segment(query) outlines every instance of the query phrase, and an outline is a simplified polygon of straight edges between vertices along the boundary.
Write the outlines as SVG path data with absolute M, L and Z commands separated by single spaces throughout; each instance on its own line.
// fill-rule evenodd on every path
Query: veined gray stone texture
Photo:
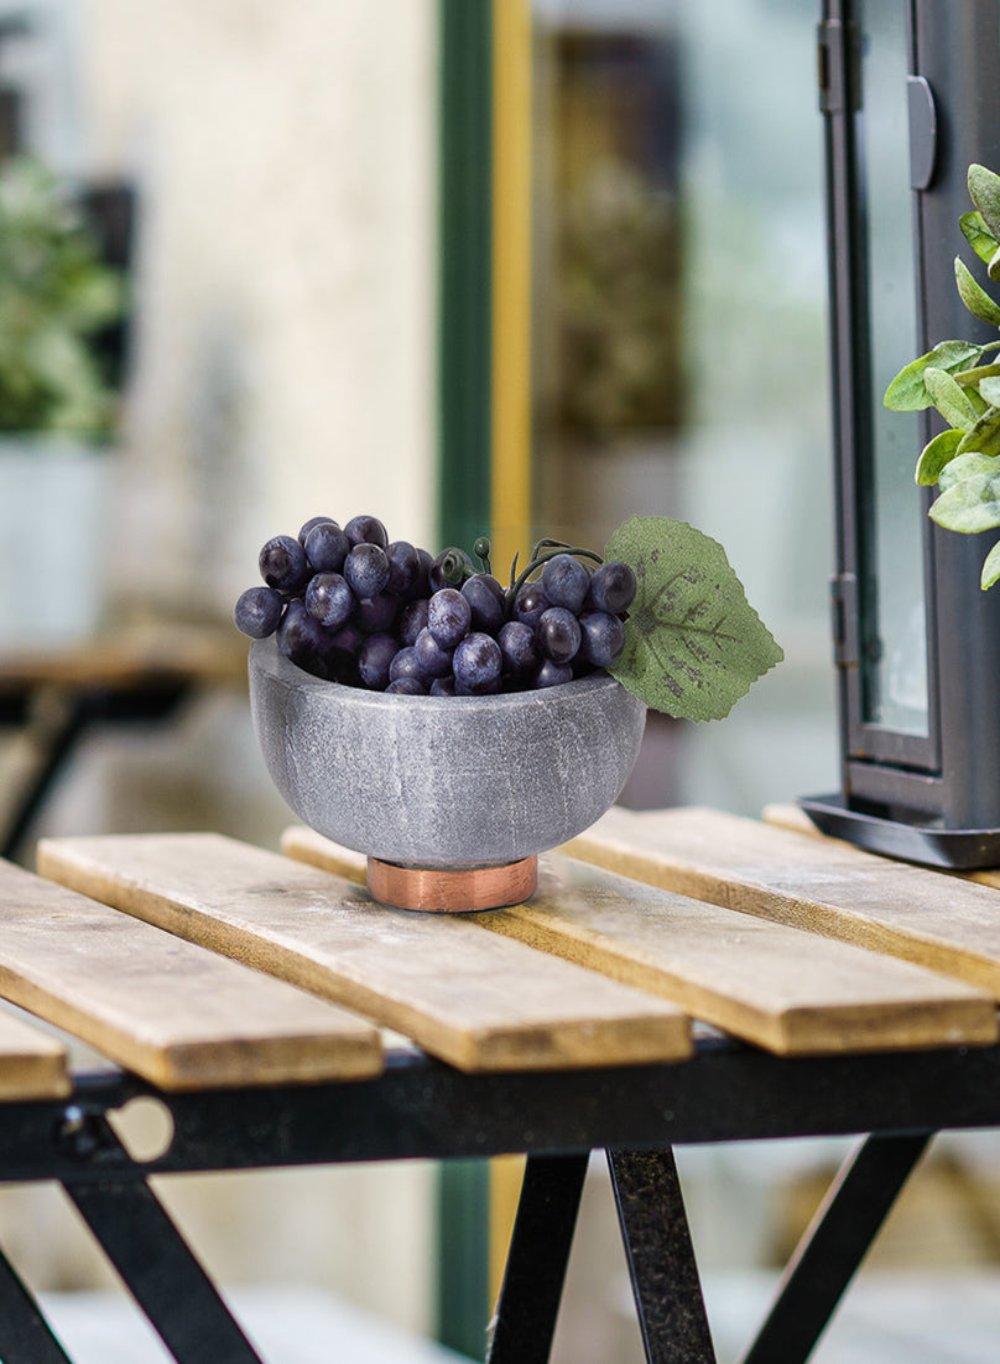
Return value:
M 351 849 L 397 864 L 441 868 L 505 864 L 556 847 L 592 824 L 617 798 L 637 758 L 644 727 L 645 705 L 612 678 L 602 673 L 549 689 L 485 697 L 418 697 L 377 693 L 327 682 L 307 674 L 284 658 L 273 637 L 250 646 L 250 692 L 253 721 L 270 775 L 295 813 L 314 830 Z

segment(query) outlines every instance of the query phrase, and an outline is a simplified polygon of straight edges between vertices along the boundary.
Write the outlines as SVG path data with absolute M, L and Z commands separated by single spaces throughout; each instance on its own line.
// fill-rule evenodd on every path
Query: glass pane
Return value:
M 822 120 L 816 108 L 816 8 L 799 0 L 535 0 L 534 506 L 539 531 L 600 548 L 617 523 L 633 514 L 678 516 L 722 542 L 753 603 L 785 649 L 786 662 L 737 705 L 725 724 L 688 726 L 650 715 L 642 757 L 625 799 L 638 805 L 699 801 L 755 814 L 775 792 L 833 789 L 837 761 L 826 593 L 833 563 L 826 300 L 826 238 L 822 201 Z
M 908 44 L 905 0 L 864 0 L 858 5 L 862 28 L 862 110 L 858 117 L 859 187 L 865 212 L 870 341 L 870 481 L 860 495 L 871 499 L 863 518 L 862 572 L 863 706 L 865 720 L 906 734 L 928 734 L 927 663 L 922 541 L 923 508 L 914 491 L 912 469 L 920 444 L 919 415 L 888 412 L 882 405 L 882 394 L 895 372 L 918 353 L 914 287 L 914 259 L 907 109 Z

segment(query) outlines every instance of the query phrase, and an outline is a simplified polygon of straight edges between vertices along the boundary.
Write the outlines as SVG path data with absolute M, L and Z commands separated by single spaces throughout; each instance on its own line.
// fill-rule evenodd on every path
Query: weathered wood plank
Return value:
M 0 1010 L 0 1101 L 25 1100 L 66 1097 L 72 1089 L 66 1048 L 61 1042 L 12 1014 Z
M 665 1002 L 514 943 L 487 936 L 461 916 L 432 916 L 383 909 L 353 884 L 283 857 L 212 834 L 54 839 L 43 844 L 39 862 L 46 874 L 109 904 L 321 994 L 347 1004 L 404 1033 L 435 1054 L 466 1070 L 625 1064 L 679 1059 L 691 1053 L 689 1020 Z
M 370 1023 L 61 888 L 8 863 L 0 862 L 0 995 L 70 1033 L 167 1090 L 358 1077 L 376 1074 L 382 1069 L 381 1039 Z
M 818 941 L 814 935 L 660 890 L 560 855 L 541 860 L 539 890 L 529 903 L 475 916 L 474 923 L 668 998 L 692 1014 L 780 1054 L 811 1054 L 994 1041 L 997 1034 L 997 1013 L 990 996 L 930 972 L 841 943 Z M 363 883 L 365 859 L 299 826 L 285 832 L 281 847 L 287 855 Z
M 635 814 L 615 808 L 566 848 L 572 855 L 656 885 L 744 912 L 849 942 L 965 980 L 1000 999 L 1000 900 L 992 888 L 955 876 L 878 857 L 837 840 L 814 837 L 740 817 L 703 809 L 685 808 Z

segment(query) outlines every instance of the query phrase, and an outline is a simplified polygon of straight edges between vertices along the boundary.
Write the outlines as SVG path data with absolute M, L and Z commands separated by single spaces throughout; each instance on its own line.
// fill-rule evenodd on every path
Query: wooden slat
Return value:
M 958 877 L 878 857 L 837 840 L 808 837 L 790 830 L 706 809 L 675 809 L 637 815 L 615 808 L 566 848 L 572 855 L 660 886 L 748 913 L 861 945 L 963 979 L 1000 999 L 1000 901 L 994 889 Z
M 45 874 L 121 909 L 358 1009 L 410 1036 L 428 1050 L 466 1070 L 623 1064 L 678 1059 L 691 1053 L 688 1018 L 669 1004 L 518 944 L 489 937 L 460 916 L 431 916 L 383 909 L 352 884 L 283 857 L 211 834 L 56 839 L 41 845 L 40 864 Z
M 820 831 L 801 807 L 792 803 L 773 803 L 765 806 L 761 813 L 761 818 L 769 825 L 818 838 L 826 837 Z M 842 840 L 835 840 L 845 846 L 853 846 Z M 659 815 L 659 811 L 645 812 Z
M 27 1100 L 66 1097 L 72 1089 L 66 1049 L 59 1041 L 9 1013 L 0 1011 L 0 1101 Z
M 8 863 L 0 862 L 0 995 L 56 1025 L 167 1090 L 358 1077 L 377 1074 L 382 1068 L 381 1041 L 372 1024 L 52 884 Z
M 819 941 L 811 934 L 662 891 L 563 856 L 542 858 L 538 893 L 528 904 L 475 916 L 474 923 L 671 999 L 693 1015 L 781 1054 L 810 1054 L 986 1042 L 997 1040 L 997 1011 L 988 995 L 933 973 L 840 943 Z M 364 879 L 364 859 L 303 827 L 285 833 L 281 848 L 288 855 L 356 880 Z
M 798 805 L 787 803 L 776 803 L 765 806 L 761 816 L 767 824 L 828 842 L 835 842 L 844 849 L 861 852 L 858 846 L 845 840 L 833 840 L 821 832 Z M 1000 889 L 1000 867 L 976 871 L 950 873 L 963 879 L 994 889 Z

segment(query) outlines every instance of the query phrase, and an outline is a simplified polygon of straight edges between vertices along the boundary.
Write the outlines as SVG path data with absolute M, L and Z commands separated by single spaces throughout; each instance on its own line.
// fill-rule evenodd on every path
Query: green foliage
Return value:
M 97 439 L 108 436 L 115 419 L 114 397 L 106 388 L 90 342 L 91 335 L 121 314 L 124 294 L 119 276 L 100 262 L 96 244 L 53 177 L 36 162 L 19 158 L 0 171 L 0 431 L 69 432 Z
M 982 288 L 976 281 L 960 257 L 956 257 L 954 264 L 956 282 L 960 298 L 967 309 L 971 314 L 990 325 L 1000 327 L 1000 307 Z
M 981 575 L 981 587 L 984 591 L 995 584 L 1000 578 L 1000 542 L 996 543 L 990 551 L 983 565 Z
M 976 422 L 976 411 L 968 395 L 950 374 L 941 369 L 932 366 L 925 369 L 923 377 L 926 389 L 934 405 L 951 427 L 966 430 Z
M 990 406 L 965 433 L 958 447 L 958 453 L 978 452 L 983 455 L 994 456 L 1000 453 L 1000 409 Z
M 980 213 L 973 211 L 961 215 L 959 222 L 963 234 L 979 258 L 988 265 L 1000 244 L 987 227 Z
M 955 482 L 937 498 L 930 510 L 930 517 L 943 528 L 964 534 L 973 534 L 1000 527 L 1000 465 L 994 471 L 976 473 Z
M 916 483 L 923 486 L 939 485 L 941 492 L 928 513 L 936 523 L 957 533 L 972 534 L 1000 527 L 1000 362 L 983 360 L 1000 348 L 1000 341 L 984 345 L 956 340 L 942 342 L 903 368 L 886 389 L 884 404 L 893 410 L 920 411 L 933 405 L 952 428 L 935 436 L 920 453 L 915 472 Z M 1000 176 L 985 167 L 973 163 L 968 172 L 968 188 L 975 209 L 962 215 L 959 221 L 963 235 L 993 281 L 1000 281 Z M 1000 306 L 977 282 L 960 257 L 955 259 L 956 287 L 965 307 L 976 318 L 1000 329 Z M 1000 543 L 991 550 L 982 568 L 981 585 L 984 590 L 1000 581 Z
M 956 484 L 975 475 L 989 475 L 998 471 L 997 462 L 991 457 L 973 452 L 959 455 L 948 463 L 941 473 L 938 485 L 943 493 Z
M 925 409 L 933 405 L 933 399 L 925 384 L 925 375 L 928 369 L 932 368 L 951 374 L 967 370 L 970 363 L 976 364 L 983 354 L 983 347 L 964 341 L 944 341 L 935 346 L 931 351 L 908 364 L 893 380 L 887 389 L 883 399 L 885 407 L 898 411 L 913 411 Z
M 674 716 L 697 720 L 724 718 L 753 683 L 784 657 L 782 652 L 748 600 L 720 544 L 686 523 L 662 517 L 633 517 L 618 528 L 606 547 L 605 557 L 629 563 L 637 577 L 637 592 L 626 623 L 626 644 L 621 658 L 610 671 L 645 704 Z
M 963 436 L 963 431 L 950 429 L 936 435 L 924 448 L 919 458 L 915 473 L 915 481 L 922 486 L 932 486 L 937 483 L 945 467 L 955 456 Z
M 995 239 L 1000 240 L 1000 176 L 982 165 L 974 163 L 969 167 L 967 178 L 969 195 L 989 231 Z

